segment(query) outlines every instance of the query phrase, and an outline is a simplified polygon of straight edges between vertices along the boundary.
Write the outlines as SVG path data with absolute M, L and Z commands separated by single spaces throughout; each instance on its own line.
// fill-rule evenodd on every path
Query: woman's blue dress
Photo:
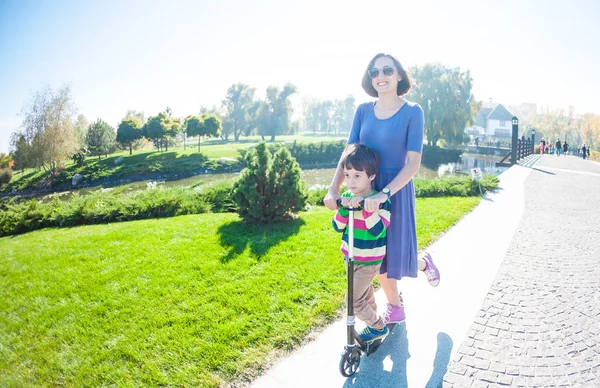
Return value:
M 375 116 L 373 102 L 360 104 L 356 111 L 351 132 L 348 139 L 348 144 L 358 143 L 367 145 L 379 153 L 380 161 L 380 167 L 374 185 L 375 190 L 380 190 L 395 178 L 406 162 L 407 150 L 422 153 L 424 133 L 424 116 L 422 108 L 416 103 L 406 102 L 394 115 L 387 119 L 381 120 Z M 386 273 L 389 278 L 400 279 L 405 276 L 416 277 L 418 272 L 417 253 L 415 199 L 415 191 L 412 179 L 409 183 L 391 197 L 392 207 L 390 224 L 387 233 L 387 253 L 381 266 L 380 273 Z

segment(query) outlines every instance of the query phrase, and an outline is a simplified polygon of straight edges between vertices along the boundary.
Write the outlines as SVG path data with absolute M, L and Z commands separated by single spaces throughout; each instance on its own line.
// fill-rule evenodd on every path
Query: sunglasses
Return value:
M 394 74 L 394 72 L 395 68 L 390 66 L 384 66 L 381 70 L 385 76 L 390 76 Z M 368 73 L 370 77 L 370 78 L 374 78 L 378 77 L 380 73 L 380 69 L 376 68 L 372 68 L 368 70 Z

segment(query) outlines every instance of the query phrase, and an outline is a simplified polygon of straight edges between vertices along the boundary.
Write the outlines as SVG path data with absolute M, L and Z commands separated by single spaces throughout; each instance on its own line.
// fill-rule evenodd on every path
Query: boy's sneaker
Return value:
M 403 305 L 397 306 L 388 303 L 387 308 L 383 316 L 384 321 L 386 325 L 392 323 L 402 323 L 405 319 L 405 313 Z
M 361 340 L 367 343 L 371 343 L 376 340 L 385 338 L 389 333 L 389 329 L 385 325 L 382 330 L 378 330 L 367 326 L 361 333 L 360 336 Z
M 426 263 L 426 268 L 425 266 L 424 272 L 430 285 L 435 287 L 439 284 L 440 280 L 440 275 L 439 271 L 433 262 L 432 257 L 425 251 L 423 258 Z

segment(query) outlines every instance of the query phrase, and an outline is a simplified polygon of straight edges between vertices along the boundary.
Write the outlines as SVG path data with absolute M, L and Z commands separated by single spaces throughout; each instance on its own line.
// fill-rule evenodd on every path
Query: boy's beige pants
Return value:
M 354 269 L 353 304 L 355 316 L 364 322 L 370 327 L 379 330 L 383 329 L 385 323 L 382 316 L 377 314 L 377 306 L 375 300 L 372 282 L 379 272 L 381 264 L 373 265 L 361 265 L 354 262 Z M 346 298 L 346 303 L 348 302 Z

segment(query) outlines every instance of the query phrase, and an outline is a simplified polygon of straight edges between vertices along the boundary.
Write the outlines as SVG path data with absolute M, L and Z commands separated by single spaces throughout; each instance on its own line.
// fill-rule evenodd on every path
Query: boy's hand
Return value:
M 360 196 L 355 196 L 357 197 L 349 198 L 342 198 L 343 203 L 345 207 L 356 208 L 357 208 L 361 205 L 360 204 L 364 199 L 364 198 Z M 344 204 L 344 199 L 348 200 L 346 204 Z

